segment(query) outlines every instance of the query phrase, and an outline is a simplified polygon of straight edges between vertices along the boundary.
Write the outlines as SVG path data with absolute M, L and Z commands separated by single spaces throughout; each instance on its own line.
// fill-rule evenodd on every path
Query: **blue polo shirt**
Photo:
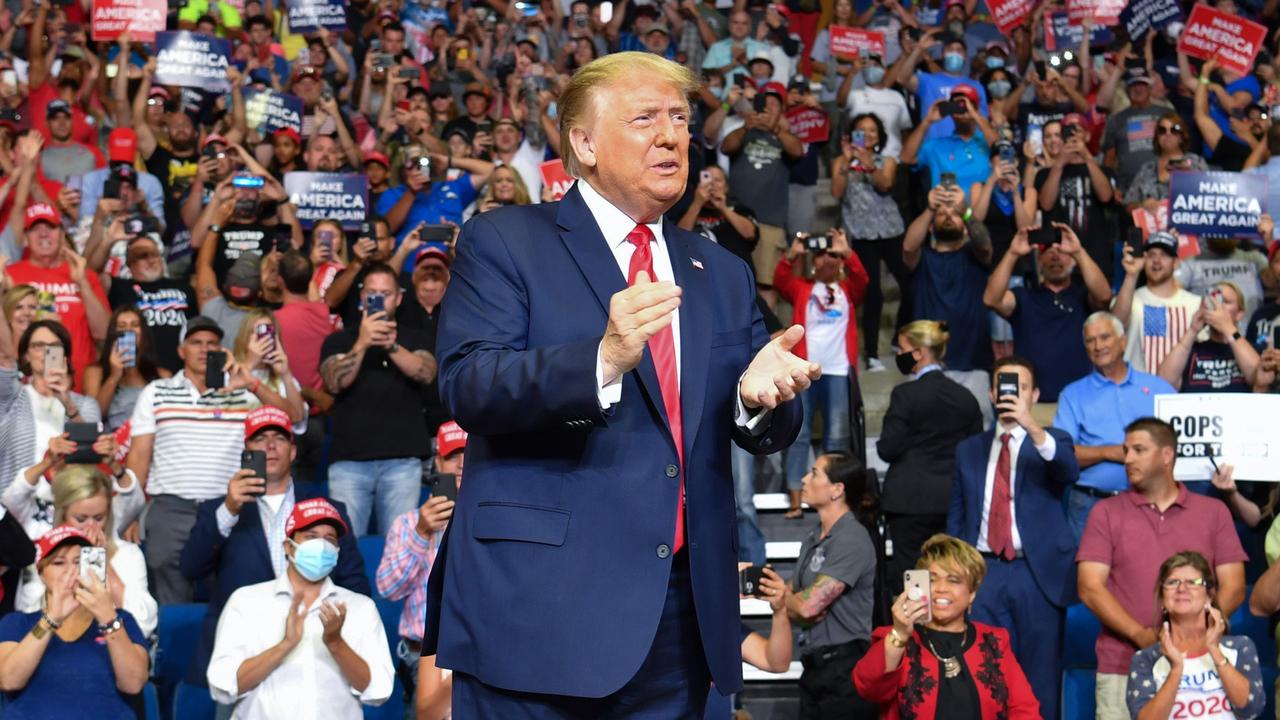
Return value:
M 442 182 L 433 182 L 428 192 L 418 194 L 396 237 L 396 248 L 419 223 L 438 224 L 452 223 L 461 226 L 463 221 L 463 210 L 477 198 L 469 173 L 462 172 L 457 178 Z M 376 207 L 377 214 L 385 217 L 409 188 L 402 184 L 390 188 L 380 195 Z M 402 270 L 412 273 L 414 257 L 408 257 Z
M 973 137 L 967 141 L 955 134 L 937 138 L 928 138 L 922 143 L 918 156 L 918 163 L 929 169 L 929 188 L 939 184 L 941 173 L 946 172 L 955 173 L 957 183 L 967 197 L 972 184 L 985 182 L 990 174 L 990 148 L 981 132 L 975 132 Z
M 1157 376 L 1133 370 L 1130 364 L 1125 380 L 1117 384 L 1108 379 L 1095 369 L 1084 377 L 1068 385 L 1060 394 L 1053 426 L 1068 433 L 1077 446 L 1123 445 L 1125 427 L 1138 418 L 1154 416 L 1154 400 L 1157 395 L 1177 393 L 1169 383 Z M 1081 470 L 1078 484 L 1107 492 L 1127 491 L 1129 484 L 1123 464 L 1105 461 Z

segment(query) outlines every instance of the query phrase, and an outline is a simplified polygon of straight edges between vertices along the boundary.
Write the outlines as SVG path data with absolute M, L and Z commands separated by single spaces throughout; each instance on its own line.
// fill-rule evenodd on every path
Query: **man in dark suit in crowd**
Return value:
M 264 405 L 250 412 L 245 420 L 245 449 L 266 453 L 266 477 L 257 477 L 253 470 L 240 470 L 230 479 L 226 498 L 208 500 L 200 504 L 195 525 L 180 557 L 180 571 L 192 583 L 214 576 L 214 587 L 186 682 L 207 686 L 206 672 L 213 649 L 218 620 L 229 596 L 241 587 L 271 580 L 285 572 L 287 562 L 283 548 L 285 524 L 296 503 L 316 496 L 297 489 L 292 482 L 291 469 L 296 453 L 289 417 L 282 409 Z M 331 576 L 335 584 L 369 596 L 373 595 L 353 533 L 344 533 L 339 541 L 339 561 Z M 341 504 L 330 501 L 348 524 L 347 512 Z
M 1061 430 L 1041 428 L 1029 412 L 1040 396 L 1032 363 L 1014 356 L 996 362 L 993 372 L 992 401 L 999 417 L 995 428 L 963 440 L 956 448 L 955 472 L 946 532 L 975 546 L 986 559 L 988 574 L 973 604 L 973 619 L 1008 629 L 1014 652 L 1040 702 L 1043 718 L 1057 720 L 1059 708 L 1061 637 L 1066 606 L 1076 601 L 1074 557 L 1076 544 L 1063 507 L 1065 490 L 1079 478 L 1079 468 L 1070 436 Z M 1000 377 L 1005 374 L 1017 377 L 1017 394 L 1001 393 Z
M 777 452 L 795 440 L 800 421 L 800 402 L 791 402 L 821 371 L 790 352 L 805 330 L 796 325 L 771 342 L 755 302 L 753 274 L 743 260 L 662 218 L 686 188 L 690 109 L 687 98 L 697 85 L 688 69 L 647 53 L 617 53 L 580 68 L 558 100 L 564 160 L 578 181 L 560 203 L 495 209 L 473 219 L 461 232 L 439 333 L 441 399 L 468 434 L 465 482 L 430 579 L 424 655 L 438 653 L 437 665 L 454 670 L 452 714 L 457 718 L 701 717 L 712 679 L 723 695 L 742 686 L 736 567 L 737 543 L 729 442 L 755 453 Z

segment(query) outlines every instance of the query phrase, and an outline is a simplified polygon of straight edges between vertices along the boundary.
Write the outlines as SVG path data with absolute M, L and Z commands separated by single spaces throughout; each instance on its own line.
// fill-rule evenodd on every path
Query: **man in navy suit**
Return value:
M 710 681 L 725 695 L 741 687 L 736 561 L 737 538 L 729 442 L 755 453 L 776 452 L 794 441 L 800 422 L 800 402 L 791 402 L 821 371 L 790 352 L 805 330 L 796 325 L 771 342 L 756 304 L 752 270 L 732 253 L 662 218 L 686 188 L 692 74 L 685 68 L 648 53 L 618 53 L 580 68 L 559 99 L 563 159 L 579 180 L 560 203 L 501 208 L 474 217 L 462 231 L 439 332 L 442 401 L 468 434 L 467 477 L 430 578 L 424 656 L 438 652 L 437 664 L 453 670 L 453 715 L 460 718 L 701 717 Z
M 207 686 L 206 674 L 222 609 L 231 594 L 241 587 L 271 580 L 285 572 L 284 528 L 295 503 L 316 496 L 298 489 L 292 484 L 291 467 L 296 455 L 290 419 L 282 409 L 263 405 L 249 413 L 245 422 L 245 448 L 266 454 L 266 478 L 257 478 L 252 470 L 239 470 L 230 480 L 226 497 L 202 502 L 198 508 L 196 522 L 180 557 L 180 572 L 193 583 L 214 575 L 213 591 L 186 682 Z M 372 597 L 372 592 L 353 533 L 344 533 L 339 540 L 339 560 L 331 576 L 335 584 Z M 346 510 L 340 503 L 329 500 L 349 526 Z
M 1061 430 L 1040 428 L 1029 412 L 1039 396 L 1033 364 L 1016 356 L 995 363 L 991 396 L 999 417 L 994 429 L 967 438 L 958 445 L 947 532 L 975 546 L 986 559 L 988 572 L 973 604 L 973 619 L 1008 629 L 1017 659 L 1026 673 L 1046 720 L 1056 720 L 1059 708 L 1061 636 L 1066 606 L 1076 601 L 1074 558 L 1077 543 L 1067 521 L 1063 499 L 1066 489 L 1078 479 L 1079 468 L 1070 436 Z M 1017 395 L 999 393 L 1001 374 L 1017 376 Z

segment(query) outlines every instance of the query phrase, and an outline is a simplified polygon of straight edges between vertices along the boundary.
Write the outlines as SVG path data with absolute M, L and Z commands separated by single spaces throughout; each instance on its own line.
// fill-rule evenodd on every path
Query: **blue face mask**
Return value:
M 323 538 L 314 538 L 299 544 L 290 539 L 289 542 L 295 546 L 295 552 L 292 559 L 295 568 L 303 577 L 312 582 L 319 582 L 328 576 L 336 566 L 338 559 L 338 549 Z
M 986 67 L 989 69 L 997 69 L 1005 67 L 1005 62 L 1004 58 L 993 56 L 988 56 L 985 60 Z
M 998 80 L 988 84 L 988 89 L 992 96 L 997 99 L 1002 99 L 1008 96 L 1012 89 L 1010 81 Z
M 864 79 L 868 85 L 876 85 L 882 81 L 886 73 L 885 68 L 875 65 L 867 65 L 863 71 Z
M 963 69 L 965 61 L 964 54 L 953 52 L 944 54 L 944 69 L 950 73 L 958 73 Z
M 727 88 L 723 86 L 713 87 L 711 89 L 712 94 L 719 100 L 723 101 L 727 93 Z
M 553 120 L 558 119 L 558 104 L 556 101 L 552 101 L 548 106 L 547 111 L 547 116 Z

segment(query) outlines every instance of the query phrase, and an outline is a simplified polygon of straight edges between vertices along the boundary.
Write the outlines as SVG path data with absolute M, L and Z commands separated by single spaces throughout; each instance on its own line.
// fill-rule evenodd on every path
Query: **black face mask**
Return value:
M 909 376 L 912 372 L 916 363 L 914 356 L 914 351 L 901 352 L 895 356 L 895 362 L 897 367 L 901 374 Z
M 964 237 L 963 229 L 956 227 L 942 227 L 934 230 L 933 234 L 937 241 L 949 243 L 960 241 Z

